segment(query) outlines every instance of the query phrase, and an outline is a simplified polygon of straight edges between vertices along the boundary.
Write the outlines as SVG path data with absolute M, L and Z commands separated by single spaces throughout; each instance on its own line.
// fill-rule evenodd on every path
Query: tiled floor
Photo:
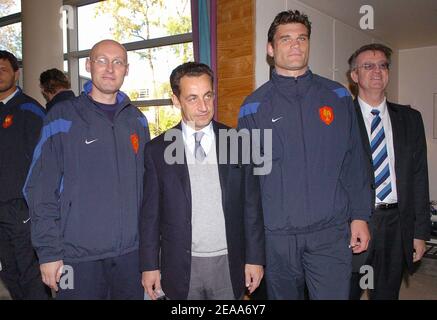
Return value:
M 424 258 L 421 263 L 416 273 L 403 282 L 401 289 L 400 295 L 400 299 L 419 300 L 437 300 L 437 259 Z
M 0 300 L 10 300 L 10 297 L 8 292 L 4 286 L 1 280 L 0 281 Z

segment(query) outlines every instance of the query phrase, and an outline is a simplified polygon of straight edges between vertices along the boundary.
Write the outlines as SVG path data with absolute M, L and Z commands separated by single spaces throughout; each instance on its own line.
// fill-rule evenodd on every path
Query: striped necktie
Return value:
M 195 150 L 194 148 L 195 159 L 201 162 L 205 159 L 206 155 L 206 154 L 202 146 L 201 145 L 201 139 L 203 138 L 204 134 L 205 133 L 201 131 L 194 133 L 195 143 Z
M 384 129 L 381 117 L 379 115 L 380 111 L 374 108 L 371 112 L 374 117 L 371 124 L 371 147 L 375 180 L 376 196 L 382 202 L 390 194 L 392 190 L 388 157 L 386 141 L 385 136 Z

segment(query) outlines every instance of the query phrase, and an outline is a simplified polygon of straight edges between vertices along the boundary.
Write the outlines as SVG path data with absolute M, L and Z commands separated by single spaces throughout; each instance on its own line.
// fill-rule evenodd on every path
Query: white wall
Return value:
M 399 101 L 403 104 L 409 104 L 414 108 L 421 112 L 423 119 L 426 133 L 428 152 L 428 159 L 430 190 L 430 199 L 437 200 L 437 139 L 433 139 L 433 126 L 436 126 L 436 135 L 437 133 L 437 123 L 432 119 L 437 118 L 437 110 L 434 111 L 433 100 L 433 96 L 437 94 L 437 46 L 432 47 L 418 48 L 399 51 L 399 63 L 400 67 L 399 78 Z
M 346 72 L 348 68 L 347 60 L 352 53 L 362 45 L 381 41 L 371 37 L 363 31 L 347 25 L 331 17 L 296 0 L 256 0 L 256 69 L 255 74 L 257 88 L 269 79 L 269 69 L 266 59 L 266 51 L 267 35 L 268 29 L 276 14 L 283 10 L 296 9 L 308 15 L 312 25 L 312 30 L 310 46 L 310 55 L 309 66 L 313 72 L 328 78 L 338 81 L 347 87 L 348 84 L 346 76 Z M 396 51 L 393 58 L 392 73 L 392 79 L 393 83 L 388 87 L 389 96 L 392 101 L 397 101 L 398 96 L 397 57 Z

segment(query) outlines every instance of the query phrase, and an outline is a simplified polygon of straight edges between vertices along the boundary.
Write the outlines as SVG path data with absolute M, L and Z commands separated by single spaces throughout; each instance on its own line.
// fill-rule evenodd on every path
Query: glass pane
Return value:
M 82 58 L 80 59 L 79 60 L 79 92 L 82 92 L 83 90 L 83 85 L 89 80 L 91 80 L 91 77 L 90 72 L 89 74 L 86 70 L 85 62 L 86 64 L 86 58 Z
M 0 3 L 0 18 L 6 16 L 20 12 L 21 12 L 21 0 L 1 0 Z
M 64 60 L 63 65 L 63 71 L 67 73 L 68 73 L 69 68 L 68 67 L 68 61 L 66 60 Z
M 130 98 L 133 100 L 161 99 L 171 97 L 171 90 L 169 82 L 170 75 L 173 69 L 184 62 L 193 60 L 193 52 L 192 43 L 181 44 L 129 52 L 128 57 L 130 66 L 128 78 L 126 77 L 122 90 L 129 94 Z
M 16 56 L 18 60 L 22 60 L 22 39 L 21 22 L 13 24 L 0 28 L 0 50 L 6 50 L 12 53 Z
M 192 32 L 190 4 L 190 0 L 126 0 L 122 1 L 116 0 L 107 0 L 96 3 L 79 7 L 78 10 L 78 20 L 79 50 L 84 50 L 89 49 L 97 42 L 103 39 L 111 38 L 123 43 L 132 42 Z
M 173 127 L 181 121 L 181 114 L 179 109 L 173 106 L 157 106 L 142 107 L 140 106 L 139 108 L 147 118 L 149 125 L 149 127 L 151 138 L 153 138 Z
M 128 52 L 129 70 L 129 74 L 125 79 L 121 90 L 128 94 L 131 100 L 140 100 L 163 99 L 171 97 L 171 90 L 169 82 L 169 78 L 172 70 L 180 64 L 184 62 L 193 60 L 193 54 L 192 43 L 181 44 Z M 80 73 L 81 80 L 89 79 L 90 75 L 85 69 L 85 57 L 79 60 L 80 69 Z
M 63 52 L 64 54 L 67 53 L 68 47 L 68 39 L 67 32 L 68 34 L 67 21 L 67 12 L 68 11 L 64 10 L 62 12 L 62 17 L 63 35 Z

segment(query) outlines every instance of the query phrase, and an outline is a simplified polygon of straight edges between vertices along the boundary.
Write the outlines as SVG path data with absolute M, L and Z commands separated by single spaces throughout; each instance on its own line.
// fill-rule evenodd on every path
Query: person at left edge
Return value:
M 146 118 L 130 101 L 120 89 L 128 72 L 127 52 L 123 46 L 112 40 L 104 40 L 94 45 L 86 62 L 86 68 L 91 74 L 92 80 L 84 85 L 84 91 L 79 97 L 59 103 L 49 113 L 45 120 L 41 138 L 36 148 L 24 191 L 30 208 L 32 220 L 32 240 L 39 258 L 43 281 L 56 291 L 58 299 L 143 299 L 144 292 L 141 285 L 141 275 L 138 270 L 138 215 L 141 202 L 144 169 L 143 150 L 145 143 L 150 140 Z M 63 265 L 68 265 L 74 276 L 74 286 L 58 285 Z
M 19 75 L 19 68 L 17 59 L 13 54 L 7 51 L 0 51 L 0 186 L 0 277 L 6 286 L 13 300 L 30 299 L 49 299 L 49 289 L 42 283 L 36 255 L 31 243 L 30 234 L 30 225 L 29 212 L 22 193 L 22 189 L 31 161 L 31 157 L 39 136 L 45 114 L 45 111 L 38 102 L 25 94 L 16 85 Z

